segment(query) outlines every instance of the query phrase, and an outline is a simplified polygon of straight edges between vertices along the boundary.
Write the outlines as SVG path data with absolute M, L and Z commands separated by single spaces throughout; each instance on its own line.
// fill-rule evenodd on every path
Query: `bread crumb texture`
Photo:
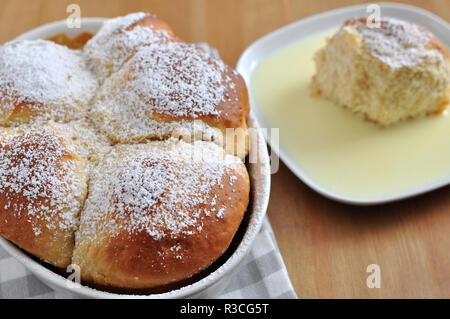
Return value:
M 347 21 L 334 36 L 328 40 L 326 46 L 318 51 L 315 56 L 316 73 L 312 78 L 311 89 L 312 95 L 317 95 L 345 107 L 382 126 L 386 126 L 405 119 L 436 113 L 444 109 L 450 99 L 450 65 L 448 52 L 444 45 L 430 33 L 422 27 L 403 21 L 392 18 L 381 18 L 380 27 L 370 28 L 366 23 L 366 18 L 355 18 Z

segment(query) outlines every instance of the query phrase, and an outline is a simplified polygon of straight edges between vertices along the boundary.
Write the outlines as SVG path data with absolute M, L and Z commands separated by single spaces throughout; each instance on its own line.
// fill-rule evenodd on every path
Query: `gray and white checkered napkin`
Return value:
M 266 218 L 262 228 L 256 239 L 250 252 L 243 264 L 228 286 L 221 294 L 218 298 L 295 298 L 297 297 L 291 283 L 283 261 L 281 256 L 270 224 Z M 0 298 L 65 298 L 70 297 L 53 290 L 41 282 L 12 257 L 10 256 L 0 247 Z

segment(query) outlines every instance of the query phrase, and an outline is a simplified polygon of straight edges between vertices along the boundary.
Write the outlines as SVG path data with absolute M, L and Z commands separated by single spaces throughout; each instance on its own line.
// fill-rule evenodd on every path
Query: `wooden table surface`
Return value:
M 272 190 L 268 213 L 290 276 L 298 296 L 302 298 L 379 298 L 450 298 L 450 186 L 426 195 L 394 204 L 372 207 L 354 207 L 337 203 L 326 199 L 312 191 L 282 164 L 280 170 L 272 176 Z M 78 0 L 63 1 L 59 0 L 0 0 L 0 43 L 10 40 L 21 33 L 44 23 L 67 18 L 66 7 L 71 3 L 80 4 L 82 17 L 93 16 L 112 17 L 136 11 L 146 11 L 154 13 L 167 21 L 183 40 L 195 42 L 205 41 L 218 48 L 221 55 L 228 64 L 235 65 L 239 56 L 249 44 L 270 31 L 302 18 L 334 8 L 361 3 L 363 1 L 250 0 L 222 1 L 182 0 L 177 1 L 165 0 L 110 0 L 106 1 Z M 403 2 L 422 7 L 450 21 L 450 0 L 417 0 Z M 381 271 L 381 288 L 369 289 L 366 285 L 368 264 L 379 264 Z

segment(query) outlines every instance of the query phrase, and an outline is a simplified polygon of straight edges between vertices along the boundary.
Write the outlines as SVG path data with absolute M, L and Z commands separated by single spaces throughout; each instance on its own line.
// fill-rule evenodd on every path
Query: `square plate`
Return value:
M 261 127 L 268 128 L 267 121 L 261 109 L 255 101 L 251 88 L 250 81 L 253 73 L 260 62 L 273 53 L 293 43 L 324 31 L 340 27 L 347 19 L 357 16 L 368 16 L 367 5 L 358 5 L 329 11 L 303 19 L 276 30 L 257 40 L 246 49 L 238 61 L 237 70 L 244 78 L 249 88 L 250 102 L 252 111 L 255 115 Z M 280 157 L 293 173 L 310 187 L 319 193 L 331 199 L 355 205 L 369 205 L 385 203 L 410 197 L 424 193 L 446 185 L 450 183 L 450 176 L 414 189 L 409 191 L 372 198 L 363 198 L 340 195 L 324 187 L 310 178 L 299 164 L 289 154 L 289 149 L 285 149 L 282 144 L 278 147 L 272 144 L 272 150 L 278 153 Z M 450 47 L 450 25 L 442 19 L 422 9 L 407 5 L 388 3 L 377 3 L 380 7 L 382 16 L 388 16 L 408 21 L 425 27 L 445 44 Z

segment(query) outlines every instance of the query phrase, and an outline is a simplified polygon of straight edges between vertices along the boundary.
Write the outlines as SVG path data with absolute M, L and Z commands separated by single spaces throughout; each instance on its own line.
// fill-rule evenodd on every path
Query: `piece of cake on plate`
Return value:
M 382 18 L 379 27 L 369 27 L 366 22 L 366 18 L 354 18 L 347 21 L 332 38 L 328 40 L 326 45 L 315 54 L 316 74 L 312 77 L 311 88 L 312 94 L 330 100 L 339 105 L 344 106 L 383 127 L 408 118 L 437 113 L 443 110 L 450 100 L 450 63 L 447 49 L 438 39 L 422 27 L 403 21 L 392 18 Z

